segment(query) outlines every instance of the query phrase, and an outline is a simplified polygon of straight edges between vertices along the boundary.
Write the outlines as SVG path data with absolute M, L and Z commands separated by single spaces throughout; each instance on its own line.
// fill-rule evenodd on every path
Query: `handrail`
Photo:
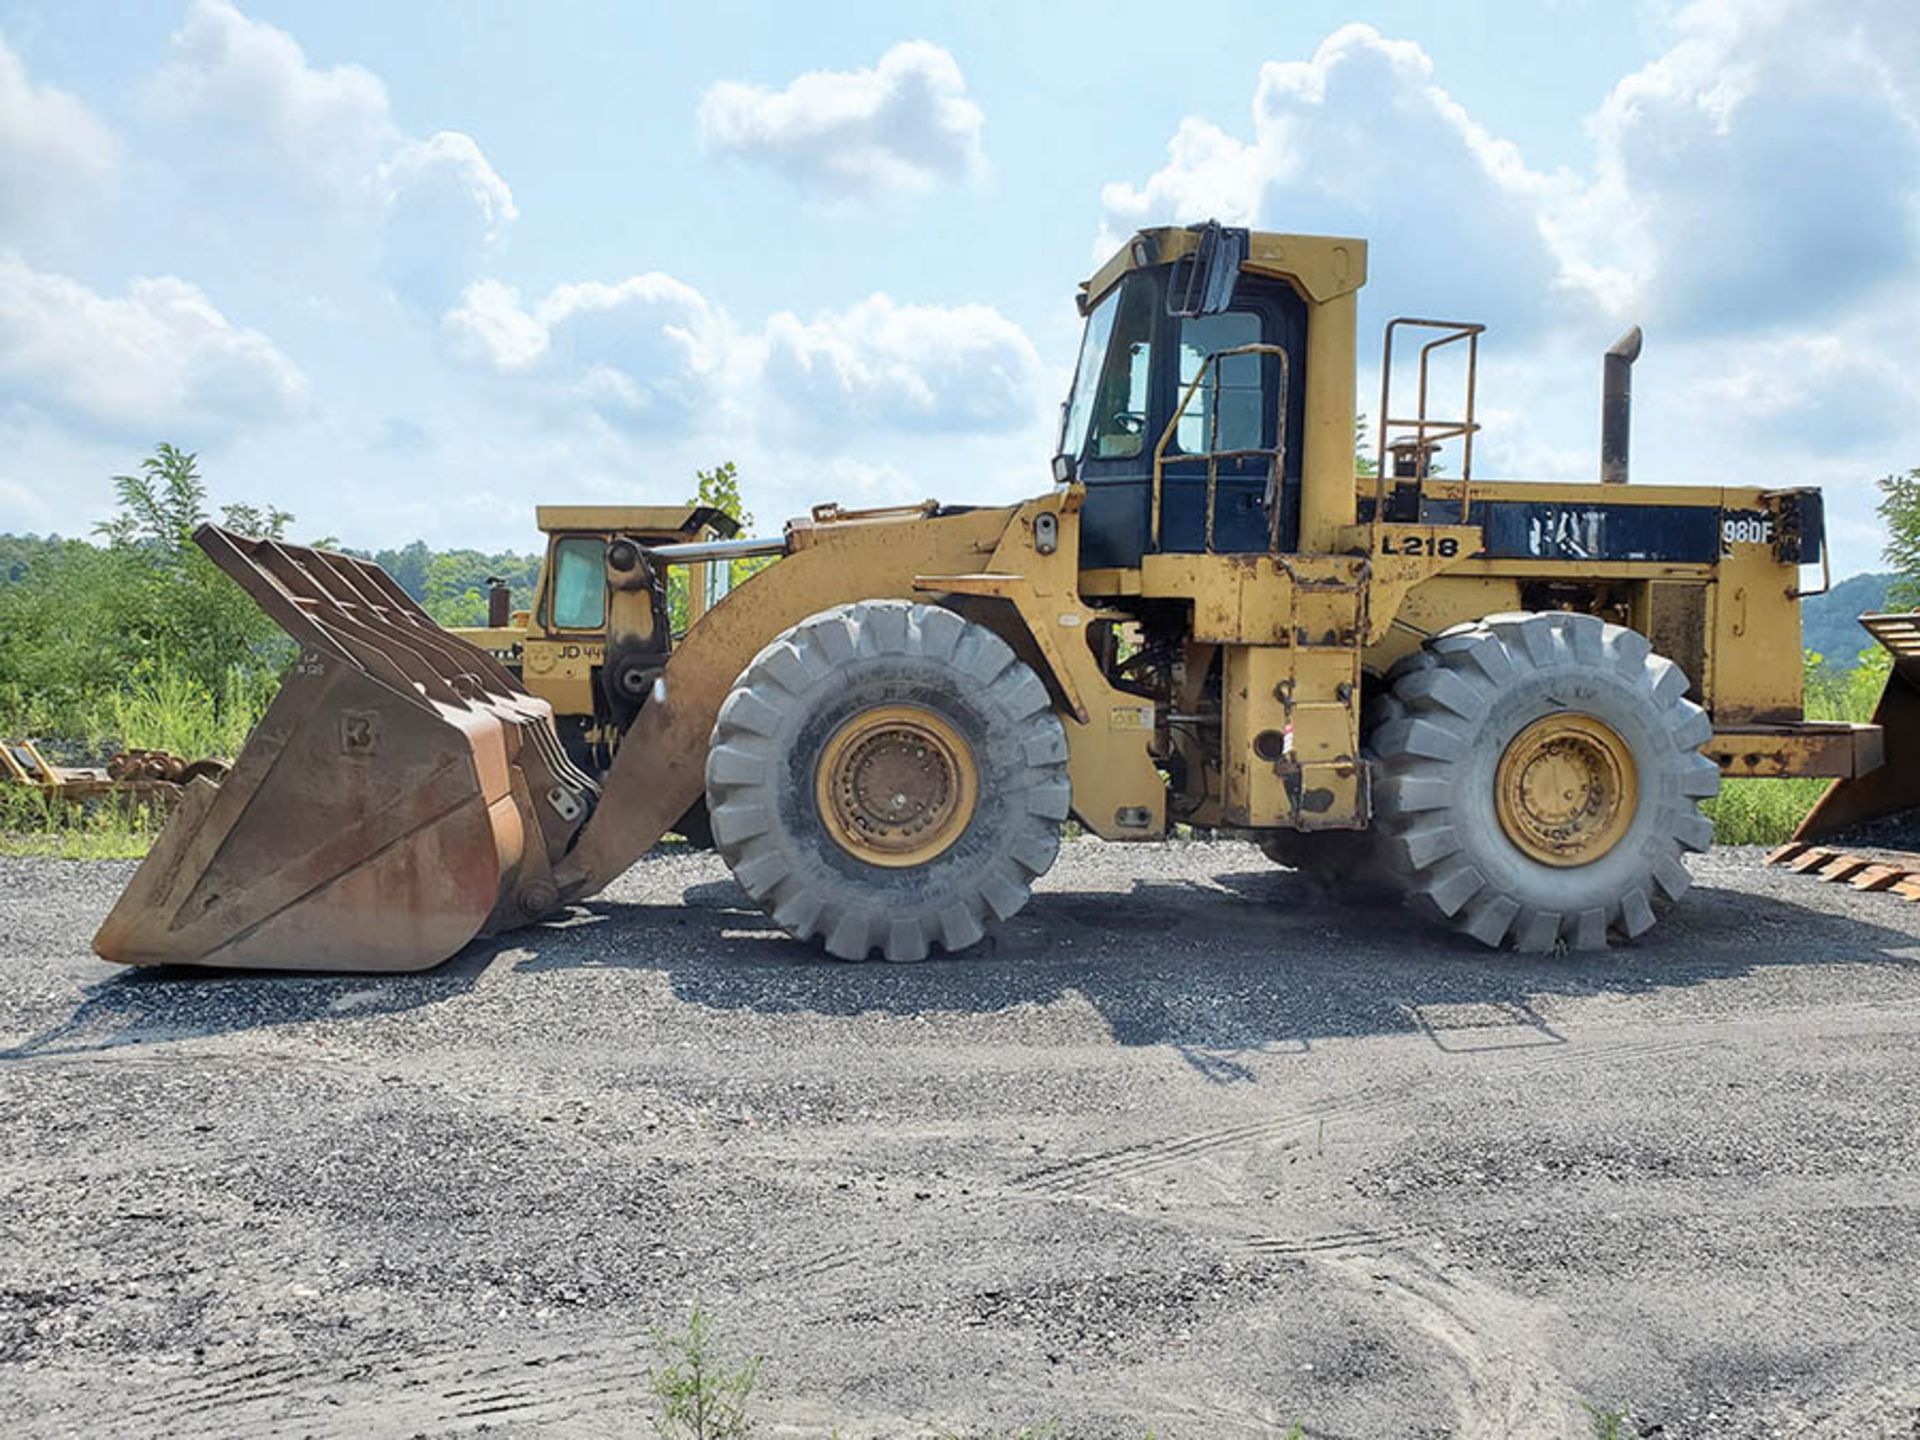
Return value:
M 1160 544 L 1165 452 L 1193 398 L 1212 370 L 1215 376 L 1215 400 L 1209 415 L 1209 451 L 1183 454 L 1177 458 L 1188 461 L 1204 460 L 1208 463 L 1205 533 L 1205 550 L 1213 552 L 1219 460 L 1268 455 L 1269 469 L 1266 503 L 1269 519 L 1269 550 L 1277 550 L 1280 515 L 1279 499 L 1283 484 L 1290 372 L 1288 354 L 1284 347 L 1267 343 L 1250 343 L 1209 353 L 1186 390 L 1155 445 L 1151 503 L 1151 548 L 1157 552 Z M 1276 437 L 1274 446 L 1218 450 L 1220 413 L 1218 374 L 1219 360 L 1249 354 L 1277 356 L 1279 364 L 1276 412 Z
M 1416 480 L 1425 480 L 1429 445 L 1455 438 L 1463 440 L 1459 523 L 1465 524 L 1469 518 L 1473 437 L 1480 427 L 1475 418 L 1478 338 L 1487 328 L 1480 322 L 1460 322 L 1396 316 L 1385 326 L 1381 371 L 1381 393 L 1377 431 L 1374 508 L 1371 523 L 1373 550 L 1379 550 L 1379 528 L 1384 521 L 1388 468 L 1389 437 L 1391 430 L 1414 430 Z M 1435 421 L 1427 416 L 1431 358 L 1435 351 L 1464 339 L 1468 345 L 1464 419 Z M 1416 415 L 1411 418 L 1395 418 L 1390 411 L 1394 333 L 1402 325 L 1448 332 L 1422 346 L 1419 355 Z

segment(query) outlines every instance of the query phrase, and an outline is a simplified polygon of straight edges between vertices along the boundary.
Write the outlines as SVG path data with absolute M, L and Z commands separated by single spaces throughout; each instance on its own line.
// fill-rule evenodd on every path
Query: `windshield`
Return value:
M 1062 431 L 1056 453 L 1078 456 L 1084 446 L 1095 391 L 1117 308 L 1117 290 L 1111 293 L 1089 314 L 1068 403 L 1064 410 Z
M 1089 319 L 1062 435 L 1062 453 L 1103 461 L 1140 457 L 1145 447 L 1151 359 L 1151 336 L 1158 294 L 1147 276 L 1134 275 L 1096 309 Z

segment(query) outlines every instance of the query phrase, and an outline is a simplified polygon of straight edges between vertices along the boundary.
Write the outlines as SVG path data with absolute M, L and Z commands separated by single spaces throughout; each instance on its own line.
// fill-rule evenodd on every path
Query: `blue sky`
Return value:
M 1920 462 L 1912 336 L 1920 332 L 1920 20 L 1896 0 L 1312 5 L 1077 6 L 508 4 L 286 0 L 0 0 L 0 529 L 81 532 L 110 506 L 109 478 L 164 438 L 199 451 L 217 496 L 291 508 L 302 530 L 354 541 L 530 546 L 534 500 L 683 498 L 695 466 L 736 459 L 763 529 L 819 500 L 1000 499 L 1045 488 L 1052 422 L 1077 338 L 1073 286 L 1134 225 L 1198 219 L 1368 235 L 1373 245 L 1361 354 L 1394 312 L 1488 320 L 1478 474 L 1587 479 L 1596 467 L 1598 353 L 1631 321 L 1649 333 L 1636 381 L 1636 478 L 1828 485 L 1842 571 L 1878 563 L 1872 479 Z

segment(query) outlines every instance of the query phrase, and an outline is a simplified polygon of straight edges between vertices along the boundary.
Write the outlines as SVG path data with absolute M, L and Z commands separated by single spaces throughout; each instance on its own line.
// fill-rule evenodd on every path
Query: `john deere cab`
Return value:
M 575 763 L 595 774 L 606 769 L 622 732 L 666 663 L 674 640 L 727 594 L 730 564 L 699 559 L 669 569 L 650 557 L 651 547 L 723 539 L 738 533 L 738 522 L 721 510 L 706 506 L 543 505 L 534 512 L 547 544 L 530 609 L 510 613 L 506 586 L 490 586 L 488 626 L 451 631 L 489 654 L 554 711 L 558 731 Z

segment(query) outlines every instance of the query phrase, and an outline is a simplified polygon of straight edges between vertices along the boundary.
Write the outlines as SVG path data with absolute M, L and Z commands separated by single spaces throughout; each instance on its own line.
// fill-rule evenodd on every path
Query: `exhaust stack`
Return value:
M 1603 395 L 1601 425 L 1601 482 L 1605 484 L 1624 484 L 1628 482 L 1631 402 L 1631 369 L 1641 352 L 1643 337 L 1640 327 L 1636 326 L 1625 333 L 1606 352 L 1603 361 Z

